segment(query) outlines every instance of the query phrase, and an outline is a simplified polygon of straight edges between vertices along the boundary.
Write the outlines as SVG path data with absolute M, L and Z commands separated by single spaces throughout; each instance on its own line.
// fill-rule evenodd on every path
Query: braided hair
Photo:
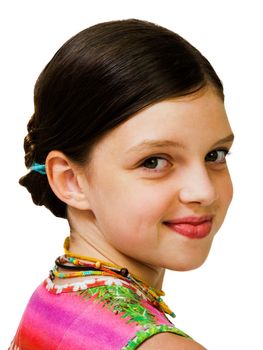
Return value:
M 65 209 L 66 211 L 65 203 L 59 200 L 57 196 L 53 192 L 48 182 L 47 176 L 44 176 L 39 173 L 34 171 L 30 171 L 27 175 L 24 176 L 19 179 L 19 184 L 27 188 L 30 193 L 31 193 L 32 199 L 35 204 L 40 206 L 44 205 L 53 212 L 53 214 L 59 217 L 66 217 Z M 36 126 L 37 122 L 37 118 L 35 114 L 33 114 L 29 121 L 27 127 L 28 133 L 24 139 L 25 163 L 26 167 L 30 168 L 36 159 L 40 162 L 44 162 L 44 153 L 41 152 L 41 148 L 38 147 L 39 131 Z

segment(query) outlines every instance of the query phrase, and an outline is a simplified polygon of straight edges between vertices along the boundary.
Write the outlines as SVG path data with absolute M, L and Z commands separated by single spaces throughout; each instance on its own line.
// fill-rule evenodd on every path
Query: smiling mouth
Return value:
M 212 227 L 212 218 L 208 218 L 210 219 L 196 220 L 192 220 L 191 222 L 187 222 L 189 220 L 185 220 L 186 222 L 169 222 L 169 221 L 163 223 L 174 232 L 189 238 L 196 239 L 200 239 L 205 237 L 209 235 L 211 231 Z

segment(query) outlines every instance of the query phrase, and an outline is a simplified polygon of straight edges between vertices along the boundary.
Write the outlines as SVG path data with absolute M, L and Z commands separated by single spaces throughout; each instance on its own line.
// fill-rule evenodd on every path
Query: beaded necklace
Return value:
M 165 293 L 148 285 L 138 277 L 135 275 L 130 273 L 127 268 L 120 267 L 111 263 L 73 253 L 69 251 L 69 237 L 66 237 L 64 244 L 64 255 L 57 258 L 53 270 L 50 271 L 50 279 L 54 280 L 55 277 L 65 279 L 63 278 L 68 278 L 88 276 L 111 276 L 125 281 L 132 282 L 147 298 L 151 303 L 161 311 L 166 313 L 175 318 L 175 315 L 169 307 L 164 302 L 161 297 L 165 295 Z M 65 270 L 69 270 L 69 272 L 60 272 L 59 268 Z

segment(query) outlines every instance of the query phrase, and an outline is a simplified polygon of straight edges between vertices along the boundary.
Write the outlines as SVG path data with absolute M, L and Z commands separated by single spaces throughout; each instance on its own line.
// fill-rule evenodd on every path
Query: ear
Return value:
M 80 168 L 76 164 L 69 160 L 69 158 L 59 151 L 51 151 L 48 155 L 45 162 L 46 170 L 47 175 L 50 187 L 58 198 L 62 201 L 68 205 L 81 210 L 86 210 L 90 209 L 87 193 L 87 186 L 85 186 L 85 182 L 81 176 Z

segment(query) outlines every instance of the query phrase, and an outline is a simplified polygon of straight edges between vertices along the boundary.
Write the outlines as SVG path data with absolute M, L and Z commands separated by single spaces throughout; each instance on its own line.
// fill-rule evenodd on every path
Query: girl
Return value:
M 34 99 L 35 111 L 28 124 L 28 133 L 24 143 L 26 167 L 30 169 L 29 173 L 20 179 L 20 184 L 28 189 L 35 204 L 46 206 L 54 215 L 68 220 L 71 235 L 64 242 L 65 254 L 57 258 L 48 278 L 36 289 L 28 304 L 10 349 L 28 350 L 83 349 L 113 350 L 122 349 L 177 349 L 200 350 L 204 348 L 183 331 L 178 329 L 166 315 L 175 316 L 163 300 L 162 284 L 166 268 L 177 271 L 191 270 L 200 266 L 207 258 L 213 239 L 223 222 L 232 197 L 232 186 L 225 158 L 233 142 L 233 134 L 226 115 L 222 83 L 206 58 L 183 38 L 166 28 L 144 21 L 131 19 L 101 23 L 84 30 L 66 42 L 47 65 L 36 82 Z

